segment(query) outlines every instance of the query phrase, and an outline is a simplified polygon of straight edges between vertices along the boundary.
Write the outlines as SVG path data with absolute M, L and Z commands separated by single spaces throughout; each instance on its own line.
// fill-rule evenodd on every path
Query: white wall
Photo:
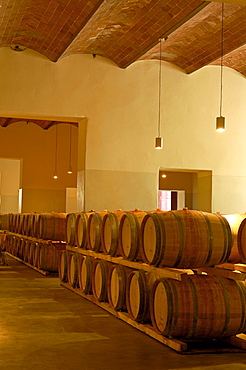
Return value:
M 17 159 L 16 160 L 6 159 L 0 159 L 0 171 L 1 175 L 0 192 L 1 199 L 0 206 L 0 213 L 18 213 L 18 199 L 20 179 L 21 161 Z
M 0 64 L 2 72 L 0 79 L 0 114 L 24 112 L 55 116 L 87 116 L 87 125 L 85 169 L 78 168 L 84 172 L 78 187 L 80 194 L 85 194 L 85 210 L 94 209 L 140 208 L 151 209 L 157 207 L 158 175 L 159 168 L 206 170 L 213 170 L 213 211 L 243 213 L 246 208 L 245 182 L 246 178 L 246 157 L 244 153 L 246 130 L 246 113 L 245 109 L 246 91 L 246 79 L 234 70 L 224 68 L 223 95 L 223 114 L 226 118 L 227 130 L 223 133 L 216 133 L 215 128 L 215 120 L 219 113 L 220 67 L 214 66 L 205 67 L 189 76 L 169 64 L 163 62 L 162 101 L 162 121 L 161 134 L 164 138 L 164 148 L 160 151 L 154 150 L 154 141 L 157 134 L 158 102 L 158 61 L 138 61 L 124 70 L 120 69 L 112 63 L 100 57 L 93 58 L 89 55 L 72 55 L 54 64 L 33 51 L 18 53 L 3 47 L 0 51 Z

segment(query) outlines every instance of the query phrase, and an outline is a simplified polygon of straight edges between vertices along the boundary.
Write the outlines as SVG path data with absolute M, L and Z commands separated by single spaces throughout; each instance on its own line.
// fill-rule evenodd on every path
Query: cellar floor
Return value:
M 64 370 L 109 370 L 113 369 L 156 370 L 176 369 L 205 370 L 246 370 L 246 353 L 224 353 L 181 355 L 164 345 L 113 316 L 96 305 L 61 286 L 58 277 L 50 276 L 45 276 L 8 256 L 8 266 L 0 265 L 0 369 L 41 370 Z

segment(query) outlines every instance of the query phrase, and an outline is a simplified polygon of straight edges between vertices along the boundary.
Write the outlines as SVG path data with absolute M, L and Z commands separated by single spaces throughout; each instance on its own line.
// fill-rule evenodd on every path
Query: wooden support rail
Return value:
M 82 249 L 77 247 L 72 247 L 68 245 L 65 248 L 69 251 L 91 256 L 95 258 L 102 259 L 112 263 L 119 264 L 133 269 L 147 271 L 145 272 L 150 272 L 154 274 L 159 277 L 171 278 L 180 281 L 184 279 L 187 279 L 187 275 L 195 273 L 192 270 L 188 269 L 161 268 L 157 268 L 153 266 L 149 265 L 145 263 L 132 261 L 127 260 L 122 257 L 113 257 L 109 255 L 101 253 L 97 253 L 93 251 L 89 250 Z

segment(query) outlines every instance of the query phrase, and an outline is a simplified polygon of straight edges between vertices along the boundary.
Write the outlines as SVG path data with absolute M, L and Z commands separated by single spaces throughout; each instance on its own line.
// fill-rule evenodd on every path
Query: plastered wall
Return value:
M 7 212 L 18 213 L 18 194 L 20 181 L 21 165 L 21 160 L 15 159 L 9 159 L 5 158 L 5 159 L 0 158 L 0 212 L 3 213 L 9 213 Z
M 79 140 L 79 148 L 87 146 L 78 159 L 79 164 L 78 191 L 85 210 L 115 209 L 119 208 L 128 209 L 134 208 L 153 209 L 157 206 L 158 174 L 160 168 L 202 170 L 212 170 L 212 211 L 219 211 L 224 213 L 245 212 L 246 204 L 245 186 L 246 176 L 246 157 L 244 153 L 246 130 L 245 119 L 246 79 L 235 71 L 224 67 L 223 96 L 223 114 L 226 118 L 227 130 L 220 134 L 215 131 L 215 120 L 219 113 L 220 69 L 215 66 L 206 67 L 190 75 L 186 75 L 175 67 L 163 62 L 161 118 L 161 135 L 164 139 L 164 147 L 161 151 L 154 150 L 154 140 L 157 135 L 158 101 L 158 61 L 138 61 L 124 70 L 120 69 L 112 63 L 100 57 L 93 58 L 89 55 L 73 55 L 53 63 L 36 53 L 31 51 L 16 53 L 8 48 L 1 48 L 0 53 L 0 65 L 2 69 L 0 89 L 0 112 L 23 112 L 52 116 L 74 116 L 87 118 L 86 142 L 83 134 Z

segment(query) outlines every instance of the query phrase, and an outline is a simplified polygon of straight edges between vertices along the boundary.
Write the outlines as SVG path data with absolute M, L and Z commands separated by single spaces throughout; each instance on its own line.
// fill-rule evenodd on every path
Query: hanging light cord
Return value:
M 70 145 L 69 160 L 69 166 L 71 166 L 71 155 L 72 141 L 72 137 L 71 133 L 72 127 L 70 123 Z
M 57 123 L 56 126 L 56 135 L 55 150 L 55 174 L 57 170 Z
M 161 79 L 162 81 L 161 77 L 162 77 L 161 71 L 162 73 L 161 68 L 161 53 L 162 49 L 161 48 L 161 40 L 162 42 L 161 38 L 159 43 L 160 51 L 159 70 L 159 102 L 158 113 L 159 111 L 158 120 L 158 137 L 160 137 L 160 131 L 161 115 Z
M 220 76 L 221 78 L 220 101 L 220 116 L 222 116 L 222 96 L 223 88 L 222 84 L 223 78 L 223 64 L 224 46 L 224 3 L 222 3 L 222 15 L 221 13 L 222 18 L 221 25 L 221 63 L 220 68 L 221 66 L 221 72 Z

